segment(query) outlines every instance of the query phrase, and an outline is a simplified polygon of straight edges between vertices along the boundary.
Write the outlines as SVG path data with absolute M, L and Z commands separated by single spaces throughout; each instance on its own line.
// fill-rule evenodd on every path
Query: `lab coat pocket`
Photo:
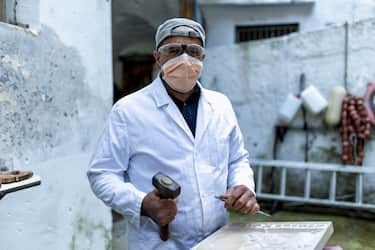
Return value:
M 206 230 L 211 233 L 214 232 L 224 225 L 228 222 L 228 213 L 224 206 L 223 202 L 217 199 L 215 199 L 212 195 L 205 200 L 209 213 L 208 211 L 208 216 L 205 217 L 205 220 Z
M 216 167 L 221 168 L 228 166 L 229 152 L 229 141 L 227 137 L 220 137 L 216 139 Z
M 228 166 L 229 152 L 229 147 L 228 140 L 225 138 L 217 138 L 211 141 L 213 142 L 208 146 L 210 147 L 209 154 L 209 160 L 208 165 L 210 165 L 211 169 L 210 169 L 212 173 L 216 175 L 220 175 Z

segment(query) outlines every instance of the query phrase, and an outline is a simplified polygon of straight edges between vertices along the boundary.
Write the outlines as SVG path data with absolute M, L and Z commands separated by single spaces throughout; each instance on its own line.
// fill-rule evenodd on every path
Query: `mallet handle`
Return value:
M 160 226 L 160 236 L 161 240 L 166 241 L 168 240 L 169 236 L 169 229 L 168 224 L 164 226 Z

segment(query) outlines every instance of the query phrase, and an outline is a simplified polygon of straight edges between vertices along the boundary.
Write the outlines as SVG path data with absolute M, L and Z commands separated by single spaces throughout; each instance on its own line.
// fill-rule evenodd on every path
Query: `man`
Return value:
M 205 32 L 199 23 L 185 18 L 173 18 L 160 25 L 155 36 L 156 43 L 155 60 L 162 70 L 159 76 L 148 86 L 122 99 L 115 104 L 91 161 L 88 176 L 93 192 L 109 206 L 126 217 L 128 224 L 128 249 L 189 249 L 206 237 L 227 223 L 228 215 L 227 208 L 246 214 L 255 214 L 259 209 L 254 193 L 253 173 L 249 165 L 248 156 L 236 118 L 229 100 L 222 94 L 205 89 L 198 81 L 202 68 L 202 62 L 204 58 Z M 160 170 L 181 185 L 181 193 L 177 199 L 160 199 L 159 194 L 152 186 L 152 177 Z M 163 242 L 159 236 L 159 226 L 169 224 L 169 239 Z M 224 199 L 224 203 L 214 196 L 219 196 Z M 122 181 L 125 172 L 126 182 Z

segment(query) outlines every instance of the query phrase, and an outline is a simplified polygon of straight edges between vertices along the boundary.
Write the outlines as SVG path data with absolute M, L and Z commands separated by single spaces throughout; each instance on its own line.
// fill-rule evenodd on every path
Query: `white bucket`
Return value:
M 315 115 L 320 113 L 321 112 L 325 109 L 326 109 L 328 104 L 327 101 L 312 84 L 309 87 L 304 90 L 301 94 L 302 99 L 304 107 L 310 112 Z
M 293 94 L 289 94 L 281 107 L 280 111 L 279 109 L 278 118 L 279 122 L 283 125 L 287 125 L 291 123 L 299 109 L 302 103 L 302 100 L 294 95 Z

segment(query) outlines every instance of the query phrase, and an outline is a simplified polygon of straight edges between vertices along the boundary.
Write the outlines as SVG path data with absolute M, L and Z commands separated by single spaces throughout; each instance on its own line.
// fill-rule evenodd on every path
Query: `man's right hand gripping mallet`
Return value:
M 180 185 L 171 178 L 168 176 L 160 172 L 158 172 L 153 176 L 152 181 L 153 186 L 159 191 L 160 197 L 162 199 L 174 199 L 178 197 L 180 193 L 181 190 Z M 168 240 L 169 235 L 168 224 L 164 226 L 160 226 L 160 236 L 161 240 L 165 241 Z

